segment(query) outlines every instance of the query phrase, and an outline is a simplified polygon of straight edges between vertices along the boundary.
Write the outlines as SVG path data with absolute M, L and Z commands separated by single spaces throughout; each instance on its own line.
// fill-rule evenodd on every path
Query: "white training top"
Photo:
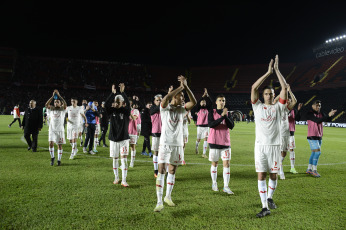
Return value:
M 181 146 L 185 145 L 184 144 L 183 137 L 183 118 L 186 111 L 185 107 L 179 106 L 173 106 L 169 104 L 166 108 L 163 108 L 161 103 L 160 108 L 160 112 L 162 124 L 160 141 L 160 145 Z
M 62 108 L 59 110 L 53 110 L 47 109 L 47 115 L 49 116 L 50 120 L 49 127 L 49 131 L 58 132 L 63 131 L 64 133 L 64 123 L 65 115 L 67 110 L 65 110 Z
M 76 127 L 80 125 L 82 119 L 81 114 L 82 113 L 84 113 L 84 110 L 79 106 L 73 107 L 72 105 L 67 107 L 68 118 L 67 127 Z
M 285 105 L 285 108 L 282 113 L 280 125 L 280 135 L 283 136 L 290 136 L 289 125 L 288 117 L 289 109 L 288 110 L 287 105 Z
M 286 104 L 279 102 L 273 105 L 266 105 L 259 100 L 257 100 L 252 106 L 254 113 L 255 117 L 256 131 L 256 138 L 255 145 L 280 145 L 281 140 L 280 139 L 280 125 L 281 115 L 283 111 L 286 107 Z

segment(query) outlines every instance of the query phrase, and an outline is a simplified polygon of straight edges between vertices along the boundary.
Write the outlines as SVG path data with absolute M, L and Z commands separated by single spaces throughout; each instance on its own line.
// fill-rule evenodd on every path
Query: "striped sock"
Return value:
M 215 183 L 217 183 L 217 165 L 216 167 L 212 166 L 211 167 L 211 171 L 210 169 L 212 181 L 213 185 Z
M 207 141 L 204 141 L 203 146 L 203 154 L 205 155 L 207 151 L 208 143 Z
M 51 158 L 54 158 L 54 147 L 50 148 L 49 147 L 49 151 Z
M 223 171 L 224 187 L 229 187 L 230 175 L 230 170 L 229 166 L 228 168 L 226 168 L 224 166 Z
M 113 171 L 115 176 L 115 180 L 119 180 L 118 170 L 119 166 L 119 163 L 118 158 L 113 158 Z
M 266 180 L 258 180 L 258 188 L 260 196 L 260 197 L 262 204 L 262 208 L 268 208 L 267 197 L 267 191 Z
M 268 198 L 272 198 L 275 190 L 277 186 L 277 180 L 271 180 L 269 177 L 268 190 Z
M 164 186 L 165 174 L 158 173 L 156 180 L 156 185 L 157 199 L 157 203 L 161 203 L 162 205 L 162 199 Z
M 295 166 L 295 152 L 294 151 L 290 151 L 290 156 L 291 168 L 294 168 Z
M 170 199 L 171 199 L 171 194 L 174 186 L 175 180 L 175 174 L 172 174 L 168 173 L 167 178 L 167 182 L 166 197 Z
M 153 155 L 153 160 L 154 170 L 158 170 L 158 156 Z
M 58 161 L 61 161 L 63 150 L 61 149 L 62 150 L 58 149 Z
M 127 172 L 128 168 L 127 167 L 127 158 L 121 158 L 121 162 L 122 176 L 122 182 L 126 182 Z

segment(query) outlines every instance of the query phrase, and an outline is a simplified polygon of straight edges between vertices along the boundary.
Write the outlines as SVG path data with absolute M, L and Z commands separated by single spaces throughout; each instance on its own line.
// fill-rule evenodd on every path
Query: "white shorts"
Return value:
M 213 149 L 209 148 L 209 161 L 215 162 L 219 161 L 219 160 L 221 156 L 222 161 L 229 160 L 231 160 L 231 148 L 217 149 Z
M 78 137 L 79 129 L 78 127 L 67 127 L 67 139 L 69 140 L 76 139 Z
M 280 145 L 281 151 L 287 152 L 288 151 L 289 143 L 289 136 L 281 136 L 281 147 Z
M 164 163 L 168 163 L 174 165 L 181 165 L 184 160 L 184 156 L 183 147 L 181 146 L 177 146 L 161 145 L 159 150 L 158 157 L 158 162 L 159 164 Z
M 295 143 L 295 137 L 294 136 L 290 136 L 289 139 L 289 149 L 295 149 L 296 148 Z
M 78 132 L 81 133 L 82 133 L 84 128 L 84 124 L 80 124 L 78 127 Z
M 202 127 L 198 126 L 197 129 L 197 139 L 203 139 L 207 137 L 208 137 L 209 131 L 209 127 Z
M 96 124 L 95 127 L 95 135 L 99 135 L 101 132 L 100 124 Z
M 130 133 L 129 138 L 130 136 L 129 144 L 137 144 L 138 136 L 136 135 L 131 135 Z
M 278 173 L 280 169 L 279 163 L 281 154 L 280 147 L 279 145 L 255 145 L 255 162 L 256 172 L 265 172 L 269 171 L 271 173 Z
M 129 140 L 123 140 L 118 142 L 110 141 L 110 157 L 113 158 L 119 158 L 119 154 L 120 152 L 120 156 L 126 156 L 128 155 L 129 145 Z
M 152 137 L 152 148 L 151 146 L 152 151 L 159 151 L 160 139 L 160 137 Z
M 54 143 L 59 145 L 60 144 L 66 144 L 65 135 L 64 131 L 49 131 L 49 142 L 54 142 Z

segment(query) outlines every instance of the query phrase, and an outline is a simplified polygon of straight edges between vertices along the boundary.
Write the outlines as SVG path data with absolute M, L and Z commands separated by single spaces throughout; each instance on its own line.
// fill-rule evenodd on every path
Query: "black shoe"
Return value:
M 256 213 L 256 217 L 261 218 L 265 216 L 270 215 L 270 210 L 266 208 L 263 208 L 261 212 L 257 214 Z
M 32 152 L 37 152 L 37 149 L 32 149 Z
M 268 198 L 267 201 L 268 201 L 268 205 L 270 209 L 276 209 L 277 207 L 272 198 Z
M 28 147 L 27 149 L 28 151 L 31 150 L 31 147 Z
M 104 144 L 103 143 L 103 147 L 108 147 L 108 145 Z
M 83 141 L 81 141 L 80 146 L 81 148 L 83 145 Z
M 51 164 L 49 165 L 53 166 L 54 164 L 55 157 L 53 158 L 51 158 Z
M 60 166 L 61 165 L 61 161 L 57 161 L 57 165 Z

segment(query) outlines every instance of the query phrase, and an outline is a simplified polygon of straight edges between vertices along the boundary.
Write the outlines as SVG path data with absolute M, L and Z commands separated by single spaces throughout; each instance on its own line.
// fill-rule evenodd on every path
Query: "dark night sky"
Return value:
M 77 58 L 163 65 L 181 65 L 190 66 L 199 65 L 254 64 L 265 63 L 278 52 L 281 62 L 296 62 L 314 57 L 311 52 L 313 47 L 322 43 L 329 38 L 346 33 L 346 15 L 343 1 L 326 1 L 319 3 L 315 1 L 277 1 L 273 3 L 263 3 L 242 0 L 235 3 L 222 4 L 215 1 L 200 1 L 193 4 L 182 1 L 163 1 L 159 4 L 137 3 L 131 0 L 121 4 L 116 1 L 95 1 L 91 3 L 84 2 L 79 4 L 70 2 L 56 1 L 37 2 L 31 1 L 26 1 L 20 4 L 15 1 L 3 1 L 0 5 L 1 10 L 0 21 L 1 31 L 0 46 L 16 48 L 23 55 L 70 58 Z

